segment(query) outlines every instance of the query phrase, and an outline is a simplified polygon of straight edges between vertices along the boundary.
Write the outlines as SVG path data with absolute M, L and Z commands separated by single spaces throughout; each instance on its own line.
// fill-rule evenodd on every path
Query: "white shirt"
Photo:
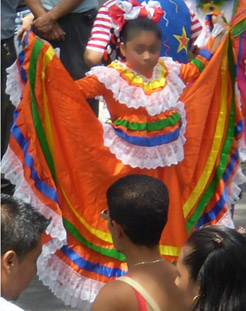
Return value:
M 8 301 L 2 297 L 0 297 L 0 310 L 3 311 L 25 311 L 11 302 L 9 301 Z

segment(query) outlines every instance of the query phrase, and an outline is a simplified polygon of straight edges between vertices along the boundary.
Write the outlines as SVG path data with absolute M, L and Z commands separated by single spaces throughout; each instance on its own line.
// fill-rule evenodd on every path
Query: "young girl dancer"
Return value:
M 224 218 L 228 209 L 226 188 L 235 184 L 233 178 L 238 167 L 238 160 L 234 157 L 237 152 L 237 140 L 240 136 L 240 127 L 235 138 L 235 126 L 240 120 L 240 112 L 231 96 L 232 90 L 230 82 L 227 78 L 227 56 L 224 52 L 225 40 L 213 56 L 213 51 L 222 39 L 224 27 L 214 26 L 218 35 L 211 42 L 213 48 L 203 50 L 193 63 L 185 65 L 176 63 L 169 59 L 159 59 L 160 41 L 160 32 L 156 24 L 147 18 L 142 17 L 124 24 L 121 33 L 122 42 L 120 48 L 127 62 L 115 62 L 107 67 L 94 67 L 87 77 L 74 83 L 58 60 L 50 46 L 29 34 L 24 63 L 20 62 L 22 78 L 28 75 L 28 81 L 22 94 L 23 98 L 17 108 L 8 151 L 3 162 L 3 171 L 17 186 L 16 194 L 27 199 L 47 216 L 53 218 L 48 232 L 50 236 L 44 243 L 44 250 L 39 261 L 39 276 L 68 304 L 84 308 L 92 301 L 104 283 L 124 274 L 126 270 L 124 256 L 115 250 L 106 225 L 100 218 L 100 212 L 106 208 L 106 190 L 117 179 L 130 174 L 145 174 L 161 179 L 168 187 L 170 199 L 168 221 L 161 238 L 160 253 L 170 261 L 175 261 L 188 235 L 195 227 L 205 223 L 215 223 Z M 84 99 L 102 94 L 109 109 L 111 120 L 104 124 L 99 122 Z M 154 16 L 155 10 L 139 7 L 140 16 Z M 186 85 L 196 80 L 205 66 L 204 72 L 192 86 Z
M 134 167 L 153 169 L 176 164 L 184 159 L 184 153 L 183 146 L 185 142 L 186 121 L 184 104 L 179 99 L 187 83 L 197 79 L 223 37 L 224 32 L 223 26 L 216 24 L 216 29 L 221 31 L 212 44 L 211 50 L 204 49 L 194 61 L 188 64 L 180 64 L 169 58 L 160 58 L 161 33 L 156 23 L 150 19 L 141 17 L 136 19 L 127 21 L 122 28 L 120 50 L 126 60 L 125 62 L 115 61 L 106 67 L 99 66 L 91 69 L 87 78 L 76 81 L 81 93 L 84 98 L 92 98 L 98 95 L 103 95 L 110 113 L 111 119 L 104 127 L 104 143 L 117 158 L 127 165 Z

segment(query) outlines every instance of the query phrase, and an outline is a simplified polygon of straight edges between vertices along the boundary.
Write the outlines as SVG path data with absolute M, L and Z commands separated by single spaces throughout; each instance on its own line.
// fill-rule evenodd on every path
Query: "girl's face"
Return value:
M 125 57 L 128 63 L 134 70 L 143 75 L 149 75 L 152 71 L 154 67 L 157 63 L 160 55 L 160 46 L 161 42 L 152 31 L 143 31 L 145 30 L 139 32 L 137 36 L 135 36 L 129 41 L 125 44 L 121 42 L 121 52 Z
M 195 298 L 198 294 L 199 292 L 199 283 L 191 279 L 189 271 L 187 267 L 184 263 L 184 258 L 189 254 L 191 250 L 191 246 L 184 246 L 181 251 L 177 264 L 177 272 L 178 276 L 176 278 L 175 283 L 177 287 L 179 287 L 183 294 L 184 299 L 185 303 L 187 309 L 190 309 L 193 303 Z

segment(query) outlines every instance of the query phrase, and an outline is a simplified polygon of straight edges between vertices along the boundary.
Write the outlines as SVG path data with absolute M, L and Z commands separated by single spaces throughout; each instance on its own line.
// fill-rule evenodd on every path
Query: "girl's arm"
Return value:
M 75 81 L 75 82 L 84 98 L 93 98 L 97 96 L 104 95 L 106 90 L 105 86 L 101 83 L 99 81 L 95 75 L 91 75 L 93 76 L 88 76 L 84 78 Z
M 224 25 L 224 21 L 222 17 L 222 14 L 216 17 L 213 17 L 214 28 L 212 33 L 212 37 L 209 41 L 205 48 L 201 50 L 197 56 L 190 63 L 186 64 L 181 64 L 180 75 L 184 82 L 190 82 L 196 80 L 199 76 L 213 55 L 213 53 L 218 47 L 222 41 L 223 40 L 226 29 Z

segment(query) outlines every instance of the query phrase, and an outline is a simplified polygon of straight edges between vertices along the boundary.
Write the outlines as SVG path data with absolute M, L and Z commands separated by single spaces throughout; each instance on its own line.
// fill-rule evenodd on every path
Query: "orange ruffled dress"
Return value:
M 228 200 L 238 191 L 237 183 L 243 180 L 239 165 L 240 161 L 238 143 L 242 135 L 241 121 L 242 115 L 233 91 L 232 82 L 227 68 L 231 60 L 227 53 L 230 48 L 229 39 L 225 40 L 208 64 L 209 51 L 205 51 L 190 64 L 182 65 L 165 58 L 160 60 L 154 69 L 151 78 L 140 76 L 125 63 L 114 62 L 109 67 L 94 67 L 86 78 L 74 82 L 64 68 L 50 46 L 30 34 L 26 39 L 27 45 L 18 65 L 18 75 L 15 67 L 10 70 L 9 89 L 21 93 L 22 100 L 17 105 L 8 151 L 4 156 L 2 170 L 16 185 L 16 194 L 35 206 L 45 215 L 52 218 L 38 263 L 38 275 L 66 304 L 87 309 L 104 283 L 124 274 L 127 268 L 123 255 L 115 250 L 105 221 L 100 218 L 100 212 L 107 206 L 105 193 L 109 186 L 119 178 L 131 174 L 147 174 L 160 179 L 167 185 L 170 197 L 168 221 L 161 238 L 160 252 L 169 261 L 176 261 L 181 248 L 191 231 L 202 225 L 230 219 L 228 211 Z M 103 94 L 112 119 L 104 124 L 96 118 L 85 99 Z M 198 81 L 186 87 L 187 83 L 199 77 Z M 207 65 L 201 75 L 203 65 Z

